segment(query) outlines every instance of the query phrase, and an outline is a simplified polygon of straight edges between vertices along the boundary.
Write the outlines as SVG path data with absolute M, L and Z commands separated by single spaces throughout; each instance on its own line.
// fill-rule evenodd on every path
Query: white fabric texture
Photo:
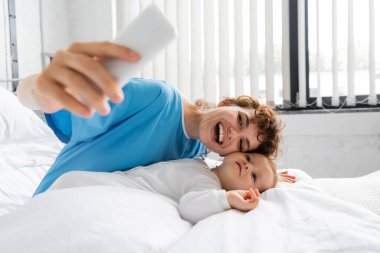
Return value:
M 24 107 L 12 93 L 0 87 L 0 187 L 0 215 L 2 215 L 16 209 L 30 199 L 45 173 L 50 167 L 59 151 L 61 150 L 62 145 L 55 136 L 47 125 L 32 111 Z
M 263 193 L 259 206 L 255 209 L 247 213 L 231 210 L 213 215 L 201 221 L 194 226 L 180 218 L 176 208 L 176 203 L 170 199 L 154 193 L 117 186 L 88 186 L 54 190 L 37 196 L 16 211 L 0 217 L 0 244 L 2 253 L 15 252 L 79 252 L 83 253 L 102 252 L 167 252 L 171 253 L 202 252 L 237 252 L 241 253 L 250 252 L 349 252 L 353 253 L 380 252 L 380 217 L 372 212 L 345 201 L 341 201 L 322 192 L 310 181 L 302 181 L 294 185 L 284 184 Z
M 89 172 L 76 171 L 67 173 L 63 175 L 51 186 L 50 190 L 93 185 L 106 185 L 121 186 L 148 191 L 160 194 L 168 197 L 179 204 L 178 210 L 181 216 L 186 220 L 194 224 L 199 221 L 213 214 L 226 210 L 230 208 L 227 198 L 225 190 L 222 190 L 218 178 L 201 159 L 182 159 L 172 161 L 162 162 L 147 166 L 141 166 L 127 171 L 111 173 Z
M 233 210 L 214 215 L 198 223 L 168 251 L 169 253 L 204 252 L 211 253 L 248 252 L 295 252 L 299 253 L 316 252 L 330 252 L 371 253 L 380 252 L 380 216 L 353 204 L 333 198 L 322 192 L 310 181 L 302 181 L 293 185 L 282 185 L 278 188 L 271 189 L 263 193 L 258 207 L 248 213 L 244 213 Z
M 354 178 L 321 178 L 315 179 L 316 183 L 320 185 L 326 193 L 334 197 L 351 202 L 368 209 L 379 215 L 380 215 L 380 170 L 365 176 Z
M 16 253 L 36 252 L 40 253 L 77 252 L 85 253 L 140 252 L 154 253 L 159 252 L 166 252 L 168 248 L 191 229 L 191 224 L 183 220 L 179 216 L 175 205 L 171 200 L 159 195 L 150 192 L 114 186 L 88 186 L 50 191 L 35 197 L 23 206 L 15 211 L 0 217 L 0 244 L 2 253 Z

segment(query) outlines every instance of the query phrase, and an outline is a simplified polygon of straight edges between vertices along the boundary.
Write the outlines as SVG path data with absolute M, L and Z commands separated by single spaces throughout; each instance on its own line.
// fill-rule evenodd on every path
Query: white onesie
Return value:
M 184 159 L 158 163 L 147 166 L 140 166 L 129 170 L 110 173 L 104 172 L 96 172 L 74 171 L 66 173 L 56 180 L 49 190 L 94 185 L 115 185 L 144 190 L 164 195 L 178 203 L 179 205 L 178 209 L 181 216 L 186 220 L 195 224 L 199 221 L 211 215 L 231 208 L 226 197 L 226 191 L 222 189 L 218 178 L 209 168 L 203 160 L 194 158 L 196 159 Z

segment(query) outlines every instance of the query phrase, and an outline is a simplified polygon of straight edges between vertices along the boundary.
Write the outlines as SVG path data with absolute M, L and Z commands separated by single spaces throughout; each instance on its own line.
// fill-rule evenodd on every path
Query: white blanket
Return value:
M 263 194 L 258 208 L 247 213 L 232 210 L 212 216 L 200 222 L 193 227 L 187 222 L 180 219 L 175 204 L 168 199 L 151 193 L 121 187 L 103 186 L 80 187 L 53 191 L 38 196 L 17 210 L 0 218 L 0 244 L 2 253 L 43 252 L 168 252 L 172 253 L 195 252 L 303 252 L 380 252 L 380 216 L 359 206 L 326 195 L 313 186 L 313 181 L 305 181 L 292 185 L 286 185 L 279 188 L 269 190 Z
M 10 92 L 0 87 L 0 216 L 10 212 L 23 205 L 26 201 L 30 199 L 46 172 L 54 161 L 56 156 L 63 146 L 58 140 L 50 129 L 34 112 L 20 104 L 17 98 Z
M 361 177 L 351 178 L 321 178 L 315 179 L 315 183 L 321 187 L 328 195 L 344 200 L 351 202 L 368 209 L 379 215 L 380 215 L 380 170 L 372 173 Z
M 15 211 L 0 217 L 0 253 L 37 253 L 78 252 L 82 253 L 157 252 L 165 252 L 178 239 L 191 229 L 191 224 L 180 219 L 176 206 L 170 199 L 149 192 L 113 186 L 89 186 L 51 191 L 37 196 Z
M 312 185 L 312 181 L 304 181 L 304 183 L 269 190 L 262 195 L 263 198 L 257 209 L 245 214 L 240 212 L 231 210 L 211 217 L 202 221 L 194 226 L 191 231 L 171 248 L 170 253 L 179 252 L 215 253 L 232 252 L 298 252 L 302 253 L 309 252 L 356 252 L 360 253 L 367 252 L 380 252 L 380 216 L 356 205 L 333 198 L 317 191 Z

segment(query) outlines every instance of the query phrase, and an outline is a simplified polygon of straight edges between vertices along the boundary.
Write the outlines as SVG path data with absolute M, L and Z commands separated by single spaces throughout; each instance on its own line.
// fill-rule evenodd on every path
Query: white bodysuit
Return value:
M 178 203 L 178 209 L 181 217 L 194 224 L 203 219 L 211 215 L 231 208 L 226 197 L 226 191 L 222 189 L 218 178 L 201 159 L 183 159 L 158 163 L 147 166 L 140 166 L 129 170 L 110 173 L 104 172 L 93 172 L 77 171 L 69 172 L 63 175 L 53 184 L 49 190 L 94 185 L 112 185 L 123 186 L 152 192 L 164 195 Z

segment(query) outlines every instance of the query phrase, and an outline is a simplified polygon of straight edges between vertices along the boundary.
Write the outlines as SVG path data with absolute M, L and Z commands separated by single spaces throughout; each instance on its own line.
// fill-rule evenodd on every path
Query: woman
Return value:
M 60 139 L 67 144 L 61 152 L 43 180 L 36 193 L 44 192 L 62 173 L 74 170 L 95 171 L 110 171 L 123 170 L 162 161 L 201 156 L 208 149 L 223 156 L 237 151 L 244 152 L 255 152 L 275 157 L 277 153 L 282 125 L 275 111 L 250 97 L 246 96 L 221 101 L 217 108 L 202 111 L 194 104 L 165 82 L 141 79 L 132 79 L 122 90 L 101 65 L 99 59 L 114 57 L 133 62 L 138 60 L 139 56 L 129 48 L 107 42 L 96 42 L 94 43 L 74 43 L 66 51 L 58 51 L 50 65 L 40 74 L 25 79 L 18 89 L 18 95 L 22 103 L 28 107 L 44 111 L 49 125 Z M 92 108 L 99 112 L 93 115 Z M 107 103 L 107 96 L 112 101 Z

